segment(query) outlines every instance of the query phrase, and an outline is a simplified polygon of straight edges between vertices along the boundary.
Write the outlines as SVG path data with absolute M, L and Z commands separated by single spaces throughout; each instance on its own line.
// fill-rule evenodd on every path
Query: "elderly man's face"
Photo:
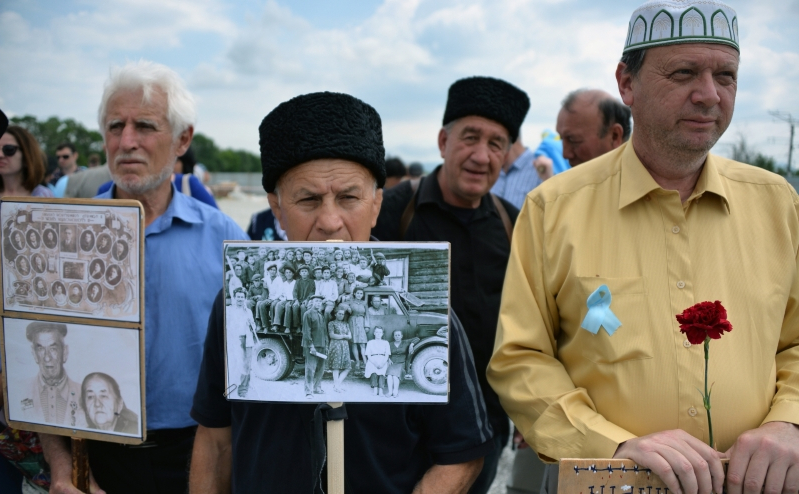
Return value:
M 382 201 L 384 191 L 374 188 L 375 180 L 368 168 L 351 161 L 332 159 L 321 159 L 304 163 L 289 170 L 278 181 L 279 195 L 271 192 L 268 197 L 272 210 L 284 228 L 290 241 L 318 240 L 369 241 L 371 228 L 375 225 Z
M 167 118 L 167 97 L 161 89 L 154 90 L 150 102 L 143 102 L 143 90 L 120 90 L 108 100 L 104 131 L 109 169 L 119 189 L 131 196 L 139 196 L 162 186 L 172 174 L 177 157 L 185 153 L 192 139 L 193 131 L 191 127 L 173 139 L 172 130 Z
M 605 137 L 600 137 L 603 124 L 602 116 L 598 106 L 600 99 L 586 95 L 579 95 L 569 109 L 561 108 L 557 118 L 556 130 L 561 137 L 563 145 L 563 157 L 568 160 L 571 166 L 576 166 L 608 152 L 613 149 L 613 132 L 606 132 Z
M 438 178 L 445 201 L 453 206 L 467 208 L 476 208 L 482 196 L 489 191 L 496 181 L 509 148 L 510 143 L 507 129 L 497 122 L 478 116 L 467 116 L 455 121 L 449 133 L 444 128 L 439 132 L 438 144 L 444 163 Z
M 84 400 L 86 407 L 86 412 L 91 421 L 102 429 L 111 425 L 114 421 L 115 413 L 121 412 L 121 399 L 115 395 L 114 391 L 110 384 L 103 379 L 98 377 L 93 377 L 86 385 Z
M 648 49 L 639 75 L 635 78 L 621 72 L 621 65 L 617 71 L 617 79 L 623 102 L 631 107 L 635 124 L 634 146 L 651 149 L 655 147 L 661 151 L 673 150 L 683 154 L 687 152 L 708 152 L 727 128 L 732 117 L 737 89 L 738 52 L 729 46 L 718 44 L 698 43 L 663 46 Z
M 33 346 L 34 358 L 40 369 L 40 374 L 45 381 L 54 381 L 61 378 L 63 371 L 63 364 L 66 363 L 68 355 L 68 347 L 64 344 L 63 339 L 58 333 L 51 331 L 43 331 L 36 334 L 33 339 Z

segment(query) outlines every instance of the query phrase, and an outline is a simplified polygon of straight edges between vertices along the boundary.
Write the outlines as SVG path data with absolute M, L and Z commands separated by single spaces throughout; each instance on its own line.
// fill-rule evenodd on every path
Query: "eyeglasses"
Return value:
M 10 144 L 7 144 L 2 146 L 2 151 L 3 155 L 7 157 L 11 157 L 14 156 L 19 148 L 19 146 Z
M 66 154 L 62 155 L 56 155 L 59 160 L 63 159 L 65 160 L 70 158 L 72 156 L 69 154 Z

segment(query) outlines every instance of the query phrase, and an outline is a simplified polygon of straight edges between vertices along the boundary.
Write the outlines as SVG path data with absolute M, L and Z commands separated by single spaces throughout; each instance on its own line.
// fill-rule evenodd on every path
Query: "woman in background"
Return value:
M 39 144 L 31 133 L 21 127 L 11 125 L 0 138 L 0 197 L 21 196 L 46 197 L 54 197 L 52 192 L 46 187 L 41 185 L 45 174 L 46 157 Z

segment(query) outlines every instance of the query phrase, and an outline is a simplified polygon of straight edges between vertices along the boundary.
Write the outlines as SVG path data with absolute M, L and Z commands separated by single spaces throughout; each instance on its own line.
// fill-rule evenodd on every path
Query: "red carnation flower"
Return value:
M 714 339 L 720 339 L 724 332 L 730 332 L 732 329 L 732 325 L 727 319 L 727 313 L 725 309 L 719 301 L 713 302 L 701 302 L 685 310 L 683 313 L 676 316 L 677 320 L 680 324 L 680 331 L 685 334 L 690 343 L 695 345 L 704 343 L 707 338 Z

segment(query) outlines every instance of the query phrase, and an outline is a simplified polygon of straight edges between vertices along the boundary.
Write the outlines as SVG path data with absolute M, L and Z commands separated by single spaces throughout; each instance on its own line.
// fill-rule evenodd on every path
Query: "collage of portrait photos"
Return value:
M 131 207 L 103 207 L 59 204 L 15 203 L 5 202 L 0 215 L 2 227 L 2 253 L 4 300 L 4 310 L 64 315 L 69 314 L 81 317 L 135 322 L 139 321 L 139 236 L 138 209 Z

